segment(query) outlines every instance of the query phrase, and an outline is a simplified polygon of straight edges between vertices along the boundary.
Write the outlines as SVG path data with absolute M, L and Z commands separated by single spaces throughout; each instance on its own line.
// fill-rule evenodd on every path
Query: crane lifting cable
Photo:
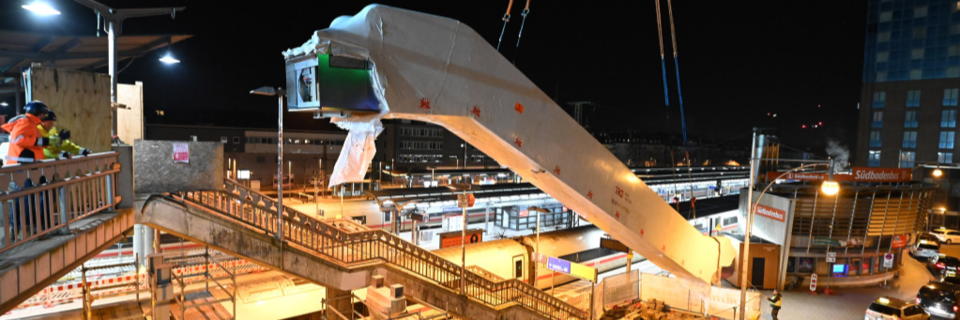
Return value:
M 497 47 L 497 51 L 499 51 L 500 45 L 502 43 L 502 39 L 508 22 L 509 22 L 511 16 L 510 15 L 511 9 L 512 11 L 513 0 L 509 0 L 508 6 L 506 12 L 503 17 L 504 24 L 499 38 Z
M 663 44 L 663 33 L 662 28 L 660 4 L 660 0 L 655 0 L 657 17 L 658 31 L 660 50 L 661 59 L 662 77 L 664 92 L 665 100 L 665 106 L 668 107 L 670 105 L 668 93 L 668 86 L 665 65 L 665 60 Z M 668 115 L 669 118 L 669 112 Z
M 518 34 L 518 40 L 516 45 L 516 49 L 518 49 L 523 30 L 525 23 L 526 18 L 530 11 L 530 1 L 532 0 L 527 0 L 526 5 L 521 15 L 522 15 L 522 19 L 521 26 L 520 30 Z
M 686 150 L 687 142 L 687 132 L 685 122 L 682 95 L 681 89 L 678 59 L 678 52 L 677 44 L 674 21 L 672 11 L 672 0 L 667 0 L 668 4 L 668 11 L 670 22 L 671 31 L 673 47 L 673 54 L 675 65 L 675 69 L 678 87 L 677 87 L 681 119 L 681 123 L 683 138 L 684 139 L 683 144 Z

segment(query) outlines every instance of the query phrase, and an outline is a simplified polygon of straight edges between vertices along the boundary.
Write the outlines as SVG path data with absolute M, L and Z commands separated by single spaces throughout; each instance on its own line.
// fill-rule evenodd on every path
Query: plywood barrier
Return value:
M 117 134 L 122 142 L 132 145 L 135 140 L 144 139 L 144 127 L 143 100 L 142 96 L 143 90 L 143 83 L 138 81 L 134 84 L 118 84 L 117 90 L 119 103 L 126 107 L 117 109 L 118 126 Z
M 110 75 L 88 72 L 63 70 L 44 67 L 31 67 L 29 73 L 27 99 L 43 101 L 49 107 L 57 113 L 57 127 L 71 130 L 71 141 L 94 152 L 110 151 L 112 114 L 110 107 Z

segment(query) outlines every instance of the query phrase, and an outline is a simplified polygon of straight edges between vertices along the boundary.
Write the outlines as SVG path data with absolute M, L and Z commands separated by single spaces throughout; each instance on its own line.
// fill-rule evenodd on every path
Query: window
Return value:
M 922 73 L 923 75 L 922 69 L 914 69 L 909 71 L 909 79 L 912 80 L 918 80 L 922 78 Z
M 924 27 L 917 27 L 913 29 L 913 37 L 914 39 L 923 38 L 926 36 L 926 28 Z M 920 49 L 921 51 L 922 53 L 922 49 Z
M 877 72 L 875 77 L 875 81 L 879 82 L 883 82 L 887 80 L 887 72 Z
M 948 67 L 946 70 L 946 77 L 951 78 L 955 78 L 960 77 L 960 67 Z
M 881 147 L 881 135 L 880 131 L 871 131 L 870 136 L 869 146 L 874 148 L 878 148 Z
M 874 128 L 882 128 L 883 126 L 883 111 L 874 111 L 871 123 L 871 127 Z
M 940 134 L 939 149 L 953 149 L 954 145 L 955 132 L 951 131 L 942 131 Z
M 946 128 L 956 128 L 956 122 L 957 110 L 951 109 L 943 110 L 942 113 L 941 127 Z
M 920 101 L 921 91 L 919 90 L 912 90 L 907 92 L 907 96 L 906 107 L 919 107 Z
M 238 136 L 234 136 L 236 137 L 233 137 L 233 143 L 235 144 L 239 144 L 240 142 L 240 138 Z
M 876 62 L 888 62 L 889 58 L 889 53 L 887 52 L 880 52 L 876 54 Z
M 443 142 L 435 141 L 401 141 L 401 149 L 412 150 L 443 150 Z
M 879 19 L 880 22 L 888 22 L 892 20 L 892 11 L 887 11 L 885 12 L 881 12 Z
M 221 136 L 220 139 L 221 143 L 222 143 L 226 144 L 228 141 L 228 137 L 224 136 Z
M 194 142 L 198 141 L 198 139 L 196 135 L 191 135 L 190 137 L 190 141 L 194 141 Z
M 915 148 L 916 146 L 916 142 L 917 132 L 915 131 L 905 131 L 903 135 L 903 145 L 901 145 L 905 148 Z
M 949 89 L 944 89 L 943 106 L 957 106 L 958 92 L 958 88 L 947 88 Z
M 880 165 L 880 161 L 881 151 L 879 150 L 870 150 L 868 156 L 868 166 L 873 167 L 879 167 Z
M 914 8 L 914 18 L 917 18 L 926 17 L 928 13 L 928 7 L 924 6 L 920 7 L 918 7 Z
M 906 111 L 905 115 L 904 128 L 918 128 L 917 112 L 918 111 Z
M 960 34 L 960 24 L 952 24 L 950 27 L 950 34 Z
M 938 163 L 952 163 L 952 152 L 938 152 Z
M 405 127 L 401 127 L 399 130 L 401 136 L 407 136 L 430 137 L 443 137 L 441 129 L 437 128 L 427 128 Z
M 900 167 L 903 168 L 913 168 L 914 166 L 915 156 L 915 152 L 911 151 L 902 151 L 900 154 Z
M 885 105 L 885 92 L 875 92 L 873 96 L 873 107 L 876 108 L 883 108 Z
M 960 56 L 960 45 L 953 45 L 948 47 L 948 56 L 952 57 L 956 56 Z

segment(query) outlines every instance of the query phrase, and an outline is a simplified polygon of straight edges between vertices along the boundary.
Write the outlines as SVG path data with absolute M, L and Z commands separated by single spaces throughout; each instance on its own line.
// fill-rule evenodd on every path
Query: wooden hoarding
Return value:
M 71 131 L 71 141 L 94 152 L 102 152 L 110 150 L 112 115 L 110 104 L 110 75 L 88 72 L 62 70 L 43 67 L 31 67 L 29 71 L 27 99 L 43 101 L 50 109 L 56 112 L 58 118 L 56 126 L 62 129 L 67 129 Z
M 120 140 L 128 144 L 132 145 L 135 140 L 143 139 L 144 135 L 143 90 L 143 84 L 139 81 L 132 85 L 128 84 L 118 84 L 118 102 L 125 107 L 117 109 L 118 126 L 118 130 L 117 134 Z

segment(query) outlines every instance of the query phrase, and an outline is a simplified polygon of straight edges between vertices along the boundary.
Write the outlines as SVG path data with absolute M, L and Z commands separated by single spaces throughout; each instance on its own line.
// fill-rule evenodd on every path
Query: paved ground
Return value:
M 805 292 L 800 289 L 783 293 L 784 302 L 778 319 L 787 320 L 828 319 L 847 320 L 863 319 L 866 308 L 879 296 L 888 296 L 903 299 L 914 299 L 920 287 L 934 279 L 925 268 L 925 263 L 906 256 L 899 278 L 890 283 L 890 288 L 870 287 L 836 289 L 836 296 L 814 295 Z M 960 256 L 960 245 L 944 245 L 941 251 L 946 254 L 954 256 Z M 763 303 L 763 319 L 771 319 L 769 304 Z M 770 296 L 773 291 L 764 291 L 765 295 Z

